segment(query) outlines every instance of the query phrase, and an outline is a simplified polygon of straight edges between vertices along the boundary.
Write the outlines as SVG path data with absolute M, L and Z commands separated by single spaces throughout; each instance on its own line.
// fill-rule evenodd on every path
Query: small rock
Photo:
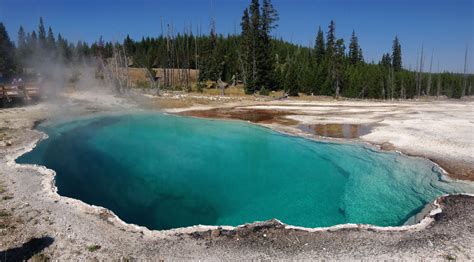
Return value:
M 5 144 L 7 145 L 5 146 L 12 146 L 13 142 L 12 144 L 12 141 L 8 140 L 8 142 L 7 140 Z
M 214 237 L 219 237 L 221 233 L 219 228 L 217 229 L 213 229 L 211 232 L 211 236 Z

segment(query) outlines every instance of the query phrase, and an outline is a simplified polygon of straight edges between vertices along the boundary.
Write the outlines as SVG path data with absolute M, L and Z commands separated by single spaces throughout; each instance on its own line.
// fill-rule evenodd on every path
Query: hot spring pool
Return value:
M 271 130 L 243 122 L 208 120 L 149 113 L 115 116 L 103 116 L 66 122 L 41 125 L 40 129 L 48 134 L 49 138 L 39 143 L 35 149 L 19 158 L 17 162 L 43 165 L 57 172 L 56 182 L 59 194 L 81 200 L 87 203 L 105 207 L 113 211 L 124 221 L 159 230 L 196 225 L 237 225 L 276 218 L 288 224 L 306 227 L 321 227 L 347 223 L 359 223 L 387 226 L 401 225 L 438 196 L 447 193 L 474 192 L 472 184 L 447 180 L 433 163 L 422 159 L 403 156 L 395 153 L 381 152 L 361 145 L 326 143 L 288 136 Z

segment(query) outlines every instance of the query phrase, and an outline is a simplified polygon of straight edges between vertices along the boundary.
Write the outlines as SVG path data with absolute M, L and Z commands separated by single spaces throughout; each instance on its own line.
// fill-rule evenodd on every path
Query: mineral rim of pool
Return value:
M 443 176 L 441 170 L 430 161 L 389 152 L 379 152 L 369 147 L 356 144 L 324 143 L 286 135 L 245 122 L 213 120 L 147 113 L 115 116 L 104 116 L 61 123 L 43 124 L 39 128 L 50 136 L 32 151 L 19 158 L 17 162 L 43 165 L 56 171 L 56 185 L 61 195 L 79 199 L 90 204 L 106 207 L 114 212 L 124 221 L 160 230 L 197 225 L 237 225 L 276 218 L 287 224 L 306 227 L 323 227 L 348 223 L 359 223 L 383 226 L 398 226 L 417 213 L 427 204 L 439 196 L 448 193 L 474 193 L 473 183 L 451 180 Z

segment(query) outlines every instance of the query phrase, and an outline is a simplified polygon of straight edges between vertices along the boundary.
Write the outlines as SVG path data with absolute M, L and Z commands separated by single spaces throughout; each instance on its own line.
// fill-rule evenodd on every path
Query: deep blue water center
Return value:
M 347 223 L 360 223 L 388 226 L 400 225 L 441 194 L 473 190 L 469 185 L 445 180 L 439 169 L 430 162 L 422 159 L 403 156 L 395 153 L 379 152 L 361 145 L 325 143 L 284 135 L 271 130 L 243 122 L 210 120 L 173 116 L 155 113 L 144 113 L 115 116 L 103 116 L 66 122 L 49 123 L 39 127 L 50 136 L 32 151 L 16 160 L 20 163 L 30 163 L 43 165 L 56 171 L 56 184 L 61 195 L 76 198 L 90 204 L 102 206 L 114 211 L 124 221 L 156 229 L 166 229 L 197 225 L 234 225 L 276 218 L 288 224 L 307 227 L 319 227 Z

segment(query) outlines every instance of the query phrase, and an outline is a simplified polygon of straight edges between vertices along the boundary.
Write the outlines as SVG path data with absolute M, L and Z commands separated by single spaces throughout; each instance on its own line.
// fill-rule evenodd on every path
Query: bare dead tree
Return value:
M 199 33 L 199 27 L 197 27 L 197 33 L 194 39 L 195 50 L 194 54 L 195 60 L 195 68 L 199 73 L 199 59 L 198 55 L 199 51 L 198 38 L 200 36 Z M 199 78 L 199 75 L 198 76 Z
M 416 94 L 417 98 L 419 95 L 418 96 L 419 91 L 418 93 L 419 88 L 418 83 L 419 83 L 418 78 L 419 80 L 419 53 L 417 53 L 416 66 L 415 70 L 416 74 L 415 78 Z
M 188 29 L 189 30 L 187 34 L 186 41 L 186 72 L 185 70 L 186 76 L 186 87 L 187 91 L 191 91 L 190 76 L 191 72 L 190 57 L 190 47 L 189 38 L 191 37 L 192 31 L 192 26 L 190 25 Z
M 106 61 L 99 57 L 99 62 L 105 81 L 111 85 L 120 95 L 127 91 L 130 83 L 129 77 L 128 60 L 125 50 L 123 46 L 120 48 L 117 44 L 113 44 L 113 54 L 111 58 Z
M 147 77 L 148 77 L 150 82 L 152 86 L 152 88 L 156 88 L 157 90 L 157 95 L 159 96 L 161 95 L 159 83 L 157 84 L 156 72 L 151 68 L 147 69 L 146 68 Z
M 226 83 L 222 81 L 220 77 L 219 78 L 217 81 L 217 83 L 221 91 L 221 96 L 225 96 L 225 89 L 227 85 Z
M 165 69 L 166 65 L 166 61 L 162 55 L 161 58 L 160 65 L 162 72 L 162 81 L 160 81 L 159 85 L 160 85 L 164 84 L 165 86 L 166 80 L 166 71 Z M 163 17 L 160 17 L 160 21 L 161 35 L 162 38 L 166 36 L 164 34 L 163 21 Z
M 401 95 L 400 93 L 400 98 L 402 99 L 406 99 L 406 92 L 404 84 L 404 80 L 405 79 L 401 78 L 400 89 Z
M 437 69 L 438 73 L 437 88 L 437 97 L 439 97 L 441 93 L 441 73 L 439 67 L 439 59 L 438 62 L 438 71 Z
M 380 84 L 381 82 L 381 87 L 382 99 L 385 99 L 385 89 L 384 82 L 382 79 L 381 81 Z
M 417 83 L 417 96 L 420 97 L 421 95 L 422 77 L 423 73 L 424 59 L 424 45 L 422 44 L 420 59 L 419 68 Z
M 390 93 L 390 99 L 393 100 L 395 95 L 395 88 L 394 73 L 394 69 L 392 65 L 391 65 L 389 69 L 389 76 L 388 81 Z
M 465 96 L 466 94 L 467 81 L 468 59 L 468 46 L 466 43 L 465 56 L 464 66 L 463 77 L 462 92 L 461 97 Z
M 428 95 L 429 97 L 430 93 L 432 84 L 432 71 L 433 59 L 434 51 L 433 49 L 431 57 L 429 73 L 427 85 L 426 90 L 426 95 Z

